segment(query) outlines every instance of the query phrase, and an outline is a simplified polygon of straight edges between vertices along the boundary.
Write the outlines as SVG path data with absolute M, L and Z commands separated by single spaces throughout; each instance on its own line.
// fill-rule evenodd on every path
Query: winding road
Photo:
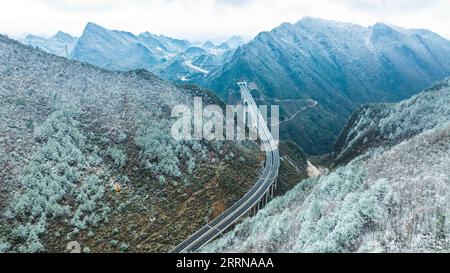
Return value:
M 318 102 L 316 101 L 311 101 L 310 105 L 307 106 L 299 110 L 292 115 L 292 117 L 286 120 L 279 122 L 278 125 L 280 125 L 291 122 L 295 117 L 301 113 L 313 108 L 315 108 L 318 104 Z
M 184 64 L 188 67 L 198 72 L 208 75 L 210 73 L 209 71 L 197 66 L 192 63 L 192 61 L 188 60 L 189 61 L 185 61 Z
M 242 217 L 256 212 L 266 204 L 268 203 L 269 199 L 273 197 L 273 193 L 277 186 L 278 171 L 280 164 L 280 158 L 278 150 L 278 143 L 272 136 L 262 115 L 259 111 L 256 103 L 251 95 L 246 82 L 239 82 L 242 100 L 248 105 L 248 111 L 253 120 L 258 120 L 258 133 L 262 143 L 266 156 L 265 166 L 261 176 L 251 190 L 245 194 L 242 198 L 218 217 L 195 233 L 172 250 L 171 253 L 189 253 L 198 251 L 202 247 L 227 231 L 232 226 L 238 222 Z

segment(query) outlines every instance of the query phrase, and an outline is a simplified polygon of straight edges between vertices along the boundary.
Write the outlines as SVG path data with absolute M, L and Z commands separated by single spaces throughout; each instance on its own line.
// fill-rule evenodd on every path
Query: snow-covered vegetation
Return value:
M 443 127 L 426 132 L 389 150 L 374 151 L 325 176 L 306 180 L 285 196 L 274 200 L 256 216 L 245 221 L 224 237 L 206 247 L 203 251 L 220 252 L 409 252 L 450 252 L 450 226 L 448 222 L 450 215 L 450 168 L 450 123 Z
M 55 112 L 40 126 L 35 129 L 35 138 L 39 146 L 23 171 L 19 179 L 21 183 L 21 189 L 13 198 L 9 208 L 6 213 L 7 217 L 18 225 L 13 232 L 24 244 L 17 249 L 22 252 L 36 252 L 45 249 L 39 240 L 39 236 L 46 231 L 47 219 L 55 219 L 59 217 L 72 215 L 71 199 L 75 199 L 79 204 L 72 221 L 73 226 L 84 229 L 90 224 L 99 224 L 100 218 L 95 214 L 98 200 L 102 199 L 105 188 L 96 176 L 90 173 L 97 173 L 101 160 L 95 152 L 95 147 L 90 147 L 86 143 L 86 139 L 79 130 L 79 122 L 77 118 L 80 114 L 73 110 L 60 110 Z
M 284 196 L 276 199 L 254 217 L 246 220 L 222 238 L 205 247 L 202 251 L 213 252 L 405 252 L 450 252 L 450 168 L 450 106 L 448 102 L 449 90 L 447 80 L 412 99 L 389 107 L 389 114 L 383 116 L 382 128 L 390 128 L 387 138 L 395 139 L 396 143 L 381 144 L 326 175 L 301 182 L 297 187 Z
M 347 23 L 330 21 L 317 18 L 305 18 L 295 23 L 285 23 L 268 32 L 261 32 L 250 42 L 240 47 L 225 65 L 211 72 L 203 84 L 227 98 L 231 97 L 236 81 L 243 79 L 257 83 L 261 103 L 270 105 L 274 101 L 287 99 L 314 100 L 318 102 L 318 106 L 304 112 L 289 123 L 283 124 L 280 128 L 281 137 L 295 142 L 309 154 L 322 154 L 331 152 L 335 140 L 350 115 L 362 104 L 381 102 L 397 102 L 416 94 L 434 82 L 450 75 L 450 41 L 430 31 L 422 30 L 408 30 L 381 23 L 368 27 Z M 281 103 L 280 108 L 281 112 L 288 112 L 289 108 Z
M 135 140 L 137 145 L 142 149 L 139 155 L 144 167 L 156 174 L 172 177 L 180 177 L 183 162 L 189 166 L 186 167 L 191 174 L 195 166 L 196 160 L 206 160 L 208 157 L 206 147 L 197 141 L 191 141 L 187 142 L 183 141 L 175 141 L 167 130 L 168 126 L 152 126 L 151 124 L 147 124 L 139 129 Z

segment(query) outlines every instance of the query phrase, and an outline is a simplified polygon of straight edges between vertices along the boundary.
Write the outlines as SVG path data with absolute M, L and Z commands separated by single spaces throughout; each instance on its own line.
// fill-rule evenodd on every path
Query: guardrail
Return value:
M 172 250 L 171 253 L 194 252 L 213 240 L 225 232 L 232 226 L 238 222 L 243 216 L 255 214 L 270 201 L 268 200 L 273 198 L 274 191 L 277 187 L 278 172 L 280 164 L 280 158 L 278 150 L 278 145 L 272 136 L 262 116 L 257 107 L 256 103 L 252 97 L 245 82 L 238 82 L 241 89 L 241 97 L 248 103 L 250 113 L 254 119 L 258 121 L 259 128 L 258 132 L 262 140 L 262 144 L 266 153 L 266 160 L 264 169 L 261 176 L 253 187 L 239 201 L 234 204 L 218 217 L 199 230 Z

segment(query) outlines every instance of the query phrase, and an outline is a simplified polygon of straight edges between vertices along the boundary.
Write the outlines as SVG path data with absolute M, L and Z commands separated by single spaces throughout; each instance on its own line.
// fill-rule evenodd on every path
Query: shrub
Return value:
M 108 148 L 107 153 L 118 167 L 121 168 L 126 165 L 127 160 L 127 156 L 123 151 L 119 149 L 114 147 L 115 148 Z
M 159 176 L 159 181 L 161 185 L 164 185 L 166 182 L 166 178 L 162 175 Z
M 178 178 L 182 176 L 181 169 L 186 168 L 190 174 L 192 173 L 196 166 L 196 158 L 199 158 L 203 160 L 207 158 L 207 151 L 203 145 L 197 141 L 175 141 L 172 137 L 168 129 L 170 126 L 162 124 L 156 125 L 142 125 L 139 129 L 135 138 L 135 141 L 140 150 L 139 156 L 143 166 L 147 169 L 154 173 L 156 177 L 163 176 L 168 177 L 174 177 Z M 160 182 L 166 182 L 159 178 Z
M 124 252 L 128 251 L 128 247 L 129 248 L 127 244 L 123 243 L 120 245 L 120 249 L 123 253 Z
M 113 247 L 117 247 L 118 245 L 118 241 L 116 240 L 112 240 L 108 243 Z
M 118 143 L 122 143 L 126 141 L 127 140 L 127 136 L 124 132 L 120 132 L 118 138 Z
M 6 253 L 11 248 L 11 244 L 5 241 L 0 239 L 0 253 Z
M 84 247 L 82 252 L 86 254 L 92 253 L 91 252 L 91 251 L 89 247 Z
M 26 102 L 24 98 L 17 98 L 15 102 L 16 106 L 25 106 L 26 104 Z

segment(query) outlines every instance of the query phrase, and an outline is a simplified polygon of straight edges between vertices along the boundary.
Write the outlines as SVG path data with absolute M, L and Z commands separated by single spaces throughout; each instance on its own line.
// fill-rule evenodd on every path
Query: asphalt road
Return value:
M 265 167 L 261 176 L 251 190 L 245 194 L 242 198 L 218 217 L 195 233 L 170 252 L 175 253 L 186 253 L 195 252 L 205 245 L 224 233 L 231 226 L 244 216 L 248 214 L 254 207 L 259 207 L 259 203 L 264 201 L 270 193 L 276 181 L 280 164 L 280 158 L 278 150 L 278 144 L 273 138 L 260 112 L 256 103 L 252 97 L 246 83 L 243 82 L 239 83 L 241 90 L 241 97 L 248 102 L 248 109 L 253 119 L 258 121 L 259 128 L 258 133 L 262 142 L 266 155 Z

